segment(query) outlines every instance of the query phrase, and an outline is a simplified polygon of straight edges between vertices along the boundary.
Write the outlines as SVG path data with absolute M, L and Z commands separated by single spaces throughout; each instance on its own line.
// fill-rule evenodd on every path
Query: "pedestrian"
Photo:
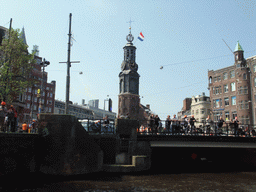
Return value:
M 32 128 L 31 132 L 34 133 L 36 133 L 36 120 L 32 120 Z
M 173 132 L 170 130 L 171 126 L 170 128 L 171 123 L 171 119 L 169 114 L 166 119 L 165 124 L 166 132 L 170 133 L 170 131 Z
M 238 135 L 238 128 L 239 122 L 237 116 L 236 116 L 234 121 L 233 122 L 234 128 L 234 132 L 237 137 Z
M 127 113 L 125 117 L 125 119 L 130 119 L 129 113 Z
M 13 108 L 9 108 L 8 112 L 7 110 L 7 116 L 6 114 L 7 118 L 7 131 L 6 129 L 7 133 L 9 131 L 14 132 L 15 128 L 14 121 L 14 113 L 12 109 Z
M 22 132 L 24 133 L 28 132 L 28 127 L 26 122 L 24 120 L 24 123 L 22 125 Z
M 154 129 L 155 121 L 154 114 L 151 114 L 148 119 L 148 124 L 150 131 L 153 131 Z
M 109 124 L 109 120 L 107 115 L 106 115 L 103 122 L 103 130 L 104 132 L 108 132 Z
M 15 132 L 17 129 L 17 119 L 18 115 L 16 110 L 13 106 L 12 104 L 10 107 L 13 111 L 14 113 L 14 123 L 12 132 Z
M 189 123 L 191 127 L 190 126 L 191 130 L 191 135 L 194 131 L 195 127 L 194 123 L 196 122 L 196 118 L 195 120 L 194 115 L 192 115 L 189 121 Z
M 188 124 L 188 119 L 186 114 L 183 118 L 182 122 L 184 127 L 185 134 L 188 133 L 189 130 L 187 129 L 189 129 Z
M 222 128 L 224 122 L 225 124 L 225 122 L 222 117 L 220 117 L 217 123 L 217 127 L 218 133 L 219 134 L 223 131 L 221 130 Z
M 155 131 L 154 129 L 155 134 L 157 134 L 159 128 L 160 122 L 161 121 L 159 117 L 158 116 L 157 114 L 155 117 L 155 127 L 154 125 L 155 129 Z
M 210 134 L 211 128 L 212 119 L 211 121 L 209 114 L 208 117 L 206 119 L 206 128 L 205 132 L 206 134 Z
M 138 130 L 139 133 L 142 134 L 145 132 L 145 129 L 143 125 L 142 124 Z
M 175 114 L 174 113 L 172 120 L 171 121 L 172 133 L 177 133 L 178 131 L 177 127 L 178 123 L 178 120 Z
M 4 130 L 6 126 L 5 120 L 7 112 L 6 108 L 5 107 L 6 104 L 3 100 L 1 103 L 2 108 L 0 110 L 1 126 L 1 127 L 0 131 L 4 131 Z

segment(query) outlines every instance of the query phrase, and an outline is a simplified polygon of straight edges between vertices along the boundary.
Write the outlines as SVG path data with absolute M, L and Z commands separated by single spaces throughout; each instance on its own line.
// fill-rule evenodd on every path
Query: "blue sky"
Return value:
M 214 70 L 233 65 L 234 58 L 231 52 L 222 40 L 223 38 L 233 51 L 238 39 L 245 52 L 245 58 L 256 55 L 256 17 L 255 12 L 256 2 L 249 0 L 178 0 L 174 1 L 168 0 L 127 1 L 123 0 L 90 0 L 86 1 L 72 0 L 52 1 L 48 0 L 40 1 L 29 0 L 23 1 L 8 0 L 1 3 L 0 26 L 9 27 L 10 18 L 13 18 L 12 27 L 21 29 L 24 25 L 27 42 L 30 52 L 35 44 L 39 46 L 39 55 L 52 63 L 45 69 L 48 73 L 48 81 L 55 80 L 57 85 L 55 98 L 65 101 L 66 73 L 66 64 L 60 64 L 59 62 L 67 61 L 67 50 L 69 23 L 69 13 L 72 13 L 72 31 L 75 40 L 71 49 L 71 61 L 80 61 L 80 64 L 72 64 L 71 71 L 71 85 L 70 100 L 81 104 L 81 100 L 100 99 L 100 108 L 104 108 L 104 100 L 108 95 L 113 101 L 113 111 L 117 112 L 118 106 L 119 80 L 118 76 L 123 58 L 123 47 L 126 43 L 126 36 L 129 32 L 129 20 L 132 19 L 132 33 L 135 38 L 134 44 L 137 48 L 136 61 L 139 67 L 138 72 L 140 76 L 140 95 L 142 104 L 150 104 L 152 111 L 159 115 L 161 119 L 165 119 L 167 115 L 172 115 L 181 110 L 184 98 L 198 95 L 204 92 L 209 96 L 207 75 L 209 70 Z M 141 31 L 146 39 L 142 42 L 136 39 Z M 160 66 L 164 66 L 161 71 Z M 82 76 L 78 73 L 82 71 Z

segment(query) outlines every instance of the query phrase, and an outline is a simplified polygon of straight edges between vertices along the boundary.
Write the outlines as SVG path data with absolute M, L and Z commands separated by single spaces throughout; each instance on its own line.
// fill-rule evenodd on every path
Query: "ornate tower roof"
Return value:
M 235 52 L 240 51 L 244 51 L 241 46 L 238 40 L 234 51 Z
M 22 28 L 21 37 L 20 37 L 23 41 L 23 43 L 27 45 L 25 33 L 24 27 Z

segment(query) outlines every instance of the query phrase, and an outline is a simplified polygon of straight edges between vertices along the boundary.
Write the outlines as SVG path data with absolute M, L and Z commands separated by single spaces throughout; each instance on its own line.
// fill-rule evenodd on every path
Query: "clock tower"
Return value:
M 140 101 L 139 96 L 139 79 L 140 75 L 137 73 L 138 67 L 138 66 L 135 60 L 136 58 L 136 48 L 133 44 L 132 42 L 134 39 L 133 35 L 131 33 L 131 28 L 130 26 L 130 31 L 126 38 L 127 42 L 127 44 L 123 47 L 124 53 L 124 59 L 121 65 L 121 71 L 119 75 L 119 94 L 118 109 L 118 113 L 119 117 L 125 117 L 128 115 L 130 119 L 138 119 L 139 111 L 139 105 Z

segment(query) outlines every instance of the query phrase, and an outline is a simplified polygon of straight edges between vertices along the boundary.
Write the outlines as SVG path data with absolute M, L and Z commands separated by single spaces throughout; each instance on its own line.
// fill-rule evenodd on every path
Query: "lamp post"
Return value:
M 41 87 L 39 91 L 38 89 L 38 96 L 40 97 L 39 108 L 38 110 L 39 114 L 44 111 L 44 107 L 43 106 L 45 105 L 42 105 L 43 89 L 44 75 L 44 71 L 45 67 L 47 67 L 50 63 L 50 62 L 45 60 L 45 57 L 42 62 L 40 64 L 43 68 L 41 83 Z

